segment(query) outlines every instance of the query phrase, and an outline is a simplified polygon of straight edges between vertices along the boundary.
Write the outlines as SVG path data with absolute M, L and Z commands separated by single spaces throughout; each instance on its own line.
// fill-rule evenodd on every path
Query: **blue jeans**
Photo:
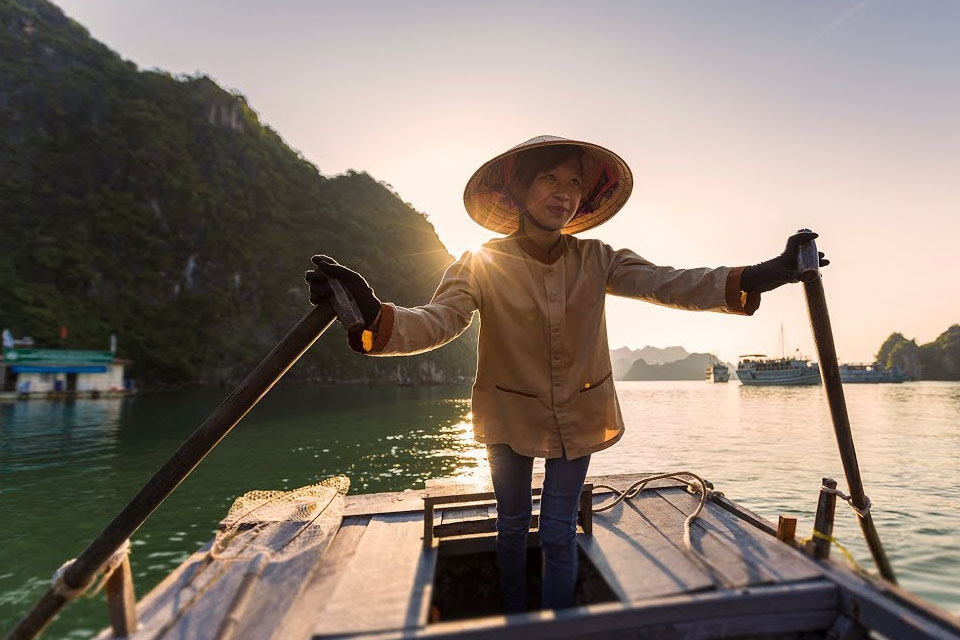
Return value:
M 547 459 L 541 500 L 539 532 L 543 561 L 542 608 L 557 609 L 572 606 L 577 574 L 578 557 L 576 537 L 576 522 L 579 499 L 589 463 L 590 455 L 568 461 L 564 453 L 562 458 Z M 497 552 L 502 597 L 507 613 L 526 611 L 526 560 L 527 538 L 532 512 L 531 487 L 533 458 L 517 454 L 506 444 L 486 445 L 497 504 Z

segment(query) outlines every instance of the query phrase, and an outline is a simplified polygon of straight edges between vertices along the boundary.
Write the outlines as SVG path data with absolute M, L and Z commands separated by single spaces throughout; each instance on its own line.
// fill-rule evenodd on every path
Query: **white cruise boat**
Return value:
M 802 358 L 769 358 L 761 354 L 741 355 L 737 370 L 737 376 L 743 385 L 752 386 L 814 385 L 821 384 L 821 377 L 818 365 Z
M 709 382 L 720 383 L 729 381 L 729 368 L 723 364 L 718 363 L 716 364 L 710 365 L 706 368 L 705 375 L 705 380 Z
M 876 363 L 870 364 L 839 364 L 839 371 L 842 383 L 901 383 L 909 379 L 900 366 L 894 365 L 888 368 Z

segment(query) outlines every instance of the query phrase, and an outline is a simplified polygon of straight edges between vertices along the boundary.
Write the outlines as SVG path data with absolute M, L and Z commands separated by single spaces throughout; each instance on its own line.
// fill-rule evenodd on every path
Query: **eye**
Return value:
M 551 173 L 552 174 L 544 174 L 542 177 L 543 179 L 551 182 L 555 182 L 557 180 L 556 179 L 555 175 Z
M 571 179 L 571 184 L 576 187 L 580 187 L 581 185 L 581 180 L 578 178 L 575 178 Z

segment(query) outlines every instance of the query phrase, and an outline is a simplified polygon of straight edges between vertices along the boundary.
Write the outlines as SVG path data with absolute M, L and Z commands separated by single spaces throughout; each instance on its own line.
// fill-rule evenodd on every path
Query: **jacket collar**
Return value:
M 522 251 L 539 262 L 546 264 L 553 264 L 562 256 L 565 244 L 564 236 L 561 236 L 559 240 L 551 250 L 547 251 L 532 241 L 525 235 L 521 229 L 512 234 L 517 240 Z

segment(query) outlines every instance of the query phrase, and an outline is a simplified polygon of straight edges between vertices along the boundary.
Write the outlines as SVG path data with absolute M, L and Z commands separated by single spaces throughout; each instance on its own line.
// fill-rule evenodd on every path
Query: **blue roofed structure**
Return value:
M 133 388 L 131 382 L 124 379 L 124 369 L 127 361 L 117 359 L 111 351 L 44 349 L 7 347 L 3 349 L 0 365 L 0 388 L 8 394 L 21 398 L 67 395 L 86 396 L 117 395 L 131 392 Z

